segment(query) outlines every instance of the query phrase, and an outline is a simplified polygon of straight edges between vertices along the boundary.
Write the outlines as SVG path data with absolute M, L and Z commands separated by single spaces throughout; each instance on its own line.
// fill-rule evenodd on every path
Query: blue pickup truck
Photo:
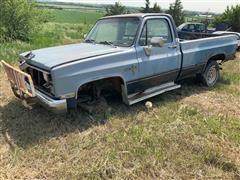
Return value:
M 20 55 L 20 70 L 17 69 L 4 62 L 3 63 L 5 69 L 8 75 L 14 94 L 22 99 L 25 99 L 30 97 L 38 100 L 49 109 L 59 112 L 76 108 L 79 101 L 82 103 L 98 98 L 109 90 L 118 92 L 121 96 L 124 103 L 130 105 L 165 92 L 180 88 L 179 80 L 198 75 L 206 86 L 211 87 L 215 85 L 219 78 L 220 63 L 229 60 L 234 59 L 237 47 L 237 37 L 234 35 L 228 35 L 192 40 L 179 40 L 176 27 L 173 19 L 170 15 L 164 14 L 129 14 L 116 16 L 104 17 L 98 20 L 82 43 L 48 48 L 27 52 Z
M 184 23 L 179 26 L 177 28 L 178 31 L 189 32 L 204 33 L 212 33 L 216 30 L 211 29 L 207 29 L 209 28 L 203 23 Z
M 177 27 L 178 37 L 181 39 L 187 39 L 189 40 L 203 38 L 215 36 L 217 36 L 212 34 L 214 31 L 215 33 L 215 29 L 208 29 L 208 27 L 203 23 L 184 23 Z

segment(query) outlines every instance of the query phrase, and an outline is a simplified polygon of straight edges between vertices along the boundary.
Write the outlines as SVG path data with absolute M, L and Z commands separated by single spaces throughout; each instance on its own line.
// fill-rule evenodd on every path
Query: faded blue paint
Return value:
M 236 51 L 236 38 L 233 34 L 229 36 L 222 36 L 207 38 L 195 40 L 187 40 L 180 43 L 182 49 L 183 55 L 183 68 L 194 65 L 203 64 L 207 63 L 207 62 L 211 57 L 222 54 L 223 55 L 227 58 L 229 56 L 233 55 Z
M 55 92 L 56 96 L 62 96 L 60 95 L 76 92 L 80 86 L 88 82 L 100 79 L 111 77 L 120 77 L 126 82 L 133 79 L 137 79 L 138 75 L 137 71 L 135 72 L 128 70 L 132 65 L 138 66 L 138 61 L 136 55 L 136 51 L 134 47 L 126 48 L 122 51 L 117 53 L 109 54 L 101 56 L 90 58 L 80 61 L 74 62 L 57 67 L 52 70 L 52 78 L 54 82 Z
M 142 78 L 159 74 L 164 73 L 169 71 L 178 70 L 180 71 L 181 65 L 181 56 L 180 47 L 179 47 L 177 38 L 173 38 L 173 42 L 164 44 L 164 46 L 160 48 L 158 47 L 152 47 L 151 54 L 151 56 L 148 56 L 145 54 L 144 47 L 139 45 L 140 35 L 141 37 L 141 31 L 138 35 L 138 40 L 136 44 L 136 48 L 138 57 L 139 65 L 139 74 L 138 78 Z M 166 20 L 169 24 L 171 31 L 172 38 L 176 36 L 175 33 L 174 29 L 176 29 L 170 18 L 165 16 L 150 16 L 145 18 L 144 18 L 142 22 L 141 29 L 143 29 L 146 22 L 150 19 L 156 19 L 161 18 Z M 175 44 L 178 48 L 169 48 L 170 46 L 174 46 Z
M 36 56 L 29 61 L 28 62 L 29 64 L 49 71 L 54 67 L 58 65 L 67 63 L 72 61 L 81 59 L 85 59 L 89 57 L 98 56 L 111 53 L 118 52 L 122 51 L 121 48 L 117 48 L 112 46 L 107 46 L 99 44 L 79 43 L 80 44 L 75 44 L 60 46 L 41 49 L 32 51 L 32 53 Z M 19 56 L 24 56 L 30 52 L 27 52 L 22 54 Z
M 72 94 L 72 96 L 77 96 L 78 88 L 85 83 L 109 77 L 121 77 L 125 84 L 125 86 L 128 81 L 137 80 L 137 79 L 163 73 L 173 70 L 180 72 L 181 68 L 186 68 L 193 65 L 206 64 L 211 57 L 220 54 L 224 54 L 226 58 L 235 55 L 237 44 L 236 36 L 225 36 L 180 42 L 179 41 L 177 36 L 175 24 L 170 16 L 161 14 L 135 15 L 141 19 L 141 24 L 140 28 L 142 28 L 145 21 L 150 18 L 165 18 L 169 21 L 174 41 L 161 48 L 156 47 L 152 48 L 152 55 L 147 57 L 144 52 L 144 48 L 138 45 L 138 41 L 140 36 L 141 30 L 139 31 L 135 42 L 133 46 L 125 48 L 106 45 L 100 45 L 84 43 L 77 44 L 43 49 L 34 51 L 35 56 L 32 60 L 28 60 L 28 64 L 44 69 L 49 70 L 52 76 L 55 94 L 56 97 L 61 97 L 67 94 Z M 137 70 L 130 69 L 135 66 Z M 176 45 L 175 49 L 170 47 Z M 121 18 L 128 15 L 120 16 Z M 172 79 L 174 82 L 176 79 Z M 183 55 L 181 52 L 182 49 Z

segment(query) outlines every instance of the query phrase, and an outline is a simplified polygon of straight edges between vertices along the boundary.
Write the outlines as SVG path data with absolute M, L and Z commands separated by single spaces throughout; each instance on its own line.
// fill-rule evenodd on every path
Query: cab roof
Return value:
M 149 16 L 167 16 L 169 17 L 170 15 L 163 13 L 136 13 L 132 14 L 128 14 L 118 15 L 110 16 L 102 17 L 101 19 L 116 18 L 132 17 L 143 18 Z

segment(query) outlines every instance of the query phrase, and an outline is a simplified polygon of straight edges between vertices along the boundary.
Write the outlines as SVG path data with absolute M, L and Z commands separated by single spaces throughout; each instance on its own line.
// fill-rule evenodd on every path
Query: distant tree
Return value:
M 153 7 L 152 9 L 150 6 L 150 0 L 145 0 L 145 7 L 142 7 L 141 11 L 140 9 L 140 12 L 145 13 L 158 13 L 162 12 L 161 8 L 160 7 L 156 2 Z
M 142 13 L 150 13 L 151 12 L 150 5 L 150 0 L 145 0 L 145 8 L 144 6 L 141 10 Z
M 44 12 L 44 10 L 40 9 L 37 8 L 35 3 L 31 0 L 0 0 L 0 40 L 1 42 L 9 40 L 20 40 L 25 41 L 30 40 L 31 36 L 38 28 L 40 24 L 47 21 L 48 17 Z
M 180 24 L 184 23 L 185 20 L 184 19 L 185 16 L 183 11 L 183 7 L 181 1 L 182 0 L 176 0 L 174 3 L 170 4 L 169 10 L 166 12 L 171 15 L 172 15 L 173 19 L 174 19 L 177 26 L 182 25 Z
M 116 4 L 106 7 L 106 16 L 115 15 L 125 14 L 128 13 L 128 12 L 125 6 L 124 6 L 119 2 L 114 3 Z
M 152 13 L 161 13 L 162 11 L 160 7 L 156 2 L 153 7 L 154 8 L 151 8 Z
M 233 31 L 240 32 L 240 5 L 235 5 L 237 6 L 232 6 L 230 7 L 228 6 L 224 13 L 221 15 L 216 17 L 214 21 L 215 26 L 216 25 L 221 23 L 225 23 L 226 24 L 230 27 L 231 27 L 232 32 Z

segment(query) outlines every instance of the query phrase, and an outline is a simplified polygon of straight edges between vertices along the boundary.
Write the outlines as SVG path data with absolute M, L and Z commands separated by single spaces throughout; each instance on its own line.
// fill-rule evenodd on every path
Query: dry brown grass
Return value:
M 184 81 L 182 89 L 161 95 L 157 97 L 150 99 L 153 103 L 153 110 L 147 111 L 142 103 L 129 107 L 124 105 L 117 99 L 111 99 L 112 113 L 106 115 L 102 114 L 94 114 L 93 118 L 89 118 L 88 114 L 80 111 L 75 119 L 71 119 L 65 116 L 51 114 L 42 107 L 37 105 L 32 111 L 25 109 L 18 100 L 14 98 L 1 68 L 0 71 L 0 129 L 1 133 L 0 140 L 0 179 L 81 179 L 85 178 L 98 179 L 102 178 L 127 179 L 154 179 L 240 179 L 240 73 L 240 54 L 238 54 L 238 61 L 229 62 L 224 65 L 223 77 L 216 88 L 210 90 L 196 84 L 191 80 Z M 101 120 L 108 118 L 106 122 Z

